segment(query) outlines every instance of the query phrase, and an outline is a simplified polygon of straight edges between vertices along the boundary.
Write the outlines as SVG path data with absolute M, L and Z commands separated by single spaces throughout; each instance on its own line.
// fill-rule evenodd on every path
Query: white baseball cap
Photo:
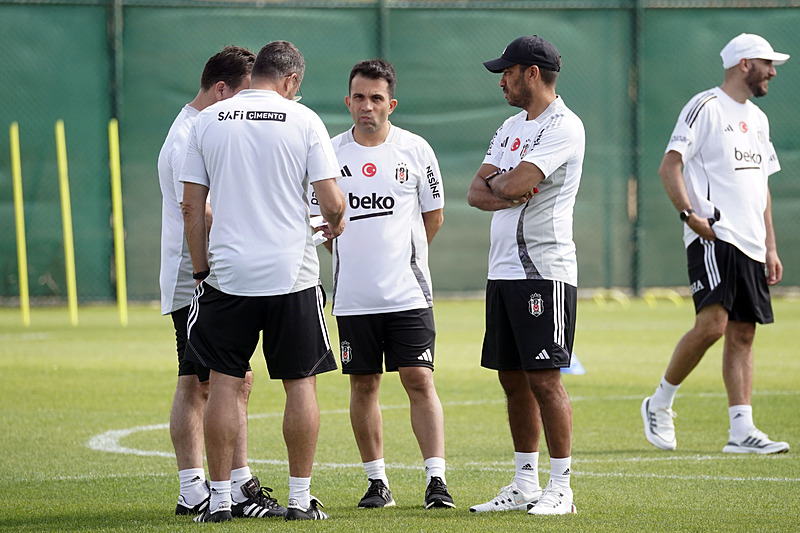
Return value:
M 741 59 L 763 59 L 773 61 L 773 65 L 780 65 L 786 62 L 791 55 L 775 52 L 769 43 L 763 37 L 753 34 L 742 33 L 730 41 L 720 52 L 723 62 L 724 69 L 728 69 L 737 65 Z

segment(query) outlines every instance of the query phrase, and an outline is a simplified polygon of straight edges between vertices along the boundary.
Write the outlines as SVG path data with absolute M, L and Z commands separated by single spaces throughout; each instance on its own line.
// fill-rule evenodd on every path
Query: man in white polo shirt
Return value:
M 714 343 L 724 335 L 723 376 L 728 396 L 730 425 L 729 438 L 722 452 L 768 454 L 788 451 L 789 443 L 772 441 L 754 425 L 751 402 L 753 367 L 753 341 L 757 323 L 772 323 L 773 317 L 768 286 L 781 281 L 783 268 L 778 256 L 772 218 L 768 177 L 781 169 L 771 140 L 767 117 L 749 98 L 766 96 L 769 82 L 776 74 L 775 67 L 789 60 L 789 55 L 775 52 L 764 38 L 751 34 L 739 34 L 720 51 L 725 71 L 723 85 L 695 95 L 682 110 L 666 150 L 659 172 L 668 195 L 684 224 L 684 240 L 687 250 L 689 275 L 696 313 L 695 326 L 679 341 L 656 392 L 642 402 L 641 411 L 647 440 L 660 449 L 675 450 L 676 442 L 672 405 L 678 388 Z
M 395 98 L 396 74 L 392 65 L 382 58 L 358 62 L 350 71 L 348 94 L 345 101 L 355 125 L 332 140 L 343 175 L 340 182 L 348 202 L 348 230 L 332 241 L 334 284 L 332 313 L 337 317 L 343 372 L 349 375 L 351 384 L 350 419 L 368 481 L 368 490 L 357 506 L 361 508 L 379 508 L 395 505 L 385 468 L 379 391 L 385 359 L 386 371 L 397 372 L 409 397 L 412 428 L 422 453 L 426 477 L 425 508 L 452 508 L 454 504 L 446 485 L 443 410 L 435 388 L 433 376 L 435 333 L 431 276 L 428 265 L 428 246 L 443 223 L 444 191 L 437 159 L 429 144 L 419 136 L 393 125 L 388 119 L 398 103 Z
M 209 493 L 203 467 L 203 415 L 208 394 L 209 369 L 184 358 L 189 304 L 196 284 L 192 278 L 192 266 L 185 235 L 181 206 L 184 185 L 179 180 L 191 126 L 200 111 L 249 87 L 251 70 L 256 55 L 241 46 L 226 46 L 206 62 L 201 78 L 201 87 L 194 99 L 183 108 L 172 124 L 158 157 L 158 174 L 163 198 L 162 207 L 161 260 L 160 278 L 162 314 L 172 316 L 178 353 L 178 378 L 170 418 L 170 433 L 177 461 L 180 491 L 175 513 L 180 515 L 201 514 L 208 504 Z M 252 476 L 247 461 L 247 406 L 253 378 L 252 371 L 247 371 L 240 394 L 240 417 L 242 430 L 237 437 L 231 473 L 233 517 L 284 516 L 287 510 L 269 495 L 271 489 L 261 486 L 257 477 Z
M 254 62 L 250 88 L 201 112 L 193 125 L 181 178 L 184 183 L 183 214 L 195 277 L 199 282 L 190 310 L 186 357 L 210 368 L 210 387 L 204 425 L 211 493 L 210 505 L 197 521 L 214 522 L 230 520 L 230 467 L 234 442 L 239 430 L 235 399 L 262 332 L 264 353 L 271 379 L 281 379 L 287 396 L 283 426 L 289 461 L 289 492 L 286 519 L 322 519 L 327 517 L 310 493 L 310 478 L 319 427 L 319 410 L 315 393 L 316 375 L 336 368 L 323 315 L 318 262 L 308 222 L 309 214 L 306 193 L 309 183 L 314 189 L 331 238 L 344 231 L 345 199 L 336 182 L 339 168 L 326 129 L 317 114 L 294 100 L 306 68 L 302 55 L 292 43 L 277 40 L 264 46 Z M 207 194 L 211 199 L 215 220 L 208 235 L 204 213 Z
M 570 400 L 562 382 L 560 369 L 570 366 L 576 319 L 578 270 L 575 245 L 572 238 L 573 209 L 581 178 L 586 136 L 582 122 L 555 92 L 562 59 L 554 45 L 537 35 L 517 38 L 506 47 L 500 58 L 483 63 L 490 72 L 502 73 L 500 84 L 508 104 L 523 110 L 505 121 L 497 131 L 467 193 L 470 206 L 493 212 L 486 298 L 486 326 L 481 365 L 496 370 L 506 397 L 516 465 L 514 480 L 489 502 L 470 507 L 471 512 L 523 510 L 532 515 L 558 515 L 576 512 L 570 487 L 571 465 L 572 410 Z M 551 477 L 543 491 L 538 484 L 539 439 L 543 428 L 550 456 Z

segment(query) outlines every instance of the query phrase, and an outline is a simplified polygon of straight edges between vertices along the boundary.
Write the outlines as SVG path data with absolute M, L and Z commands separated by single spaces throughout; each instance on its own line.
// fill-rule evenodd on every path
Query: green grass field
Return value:
M 355 509 L 367 485 L 347 416 L 349 394 L 347 380 L 337 371 L 317 379 L 322 424 L 311 491 L 324 502 L 333 519 L 325 522 L 297 523 L 261 519 L 239 520 L 227 525 L 199 525 L 173 514 L 179 484 L 167 426 L 175 380 L 175 362 L 171 321 L 152 306 L 131 307 L 129 327 L 120 328 L 114 307 L 81 307 L 79 327 L 71 327 L 65 308 L 33 308 L 31 328 L 22 327 L 19 309 L 0 308 L 0 486 L 0 531 L 167 531 L 208 529 L 234 531 L 519 531 L 797 531 L 800 503 L 800 360 L 797 349 L 800 300 L 775 300 L 776 323 L 757 330 L 754 406 L 756 424 L 774 438 L 791 442 L 792 451 L 776 456 L 732 456 L 720 453 L 728 435 L 727 404 L 720 371 L 721 346 L 715 346 L 685 383 L 676 399 L 678 451 L 662 453 L 645 442 L 639 410 L 642 397 L 653 392 L 676 342 L 694 320 L 689 301 L 680 307 L 665 300 L 652 307 L 637 299 L 630 306 L 581 300 L 575 350 L 587 374 L 563 376 L 574 407 L 573 486 L 578 515 L 536 518 L 522 513 L 469 514 L 469 506 L 489 499 L 513 477 L 513 456 L 502 393 L 494 373 L 479 367 L 479 352 L 483 331 L 482 300 L 440 300 L 435 306 L 438 334 L 435 378 L 445 414 L 449 487 L 458 509 L 424 511 L 421 505 L 425 486 L 419 451 L 410 429 L 406 397 L 395 374 L 385 376 L 381 399 L 384 409 L 385 456 L 396 508 L 372 511 Z M 252 470 L 285 504 L 288 478 L 280 421 L 284 396 L 280 383 L 268 381 L 262 358 L 252 359 L 256 380 L 250 403 L 249 457 Z M 542 484 L 547 481 L 549 462 L 544 448 L 540 465 Z

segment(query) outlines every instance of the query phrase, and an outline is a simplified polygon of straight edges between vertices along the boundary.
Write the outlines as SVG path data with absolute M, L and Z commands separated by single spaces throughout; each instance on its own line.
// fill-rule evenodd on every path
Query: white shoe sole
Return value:
M 759 454 L 763 455 L 785 453 L 789 451 L 789 445 L 785 443 L 775 443 L 777 445 L 760 448 L 745 447 L 741 446 L 728 444 L 722 449 L 723 453 L 748 454 Z M 785 444 L 785 446 L 781 445 Z
M 651 431 L 649 422 L 648 409 L 650 397 L 646 397 L 641 404 L 641 414 L 644 425 L 644 430 L 647 441 L 657 448 L 668 451 L 672 451 L 676 449 L 676 439 L 671 442 L 666 441 Z
M 569 512 L 536 512 L 538 513 L 531 512 L 533 508 L 529 510 L 527 514 L 537 516 L 551 516 L 573 514 L 577 514 L 577 510 L 575 505 L 571 503 Z

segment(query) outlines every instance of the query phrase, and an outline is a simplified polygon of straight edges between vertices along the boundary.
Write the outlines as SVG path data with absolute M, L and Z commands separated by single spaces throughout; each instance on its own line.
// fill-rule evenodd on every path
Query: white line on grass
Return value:
M 800 478 L 731 477 L 702 475 L 688 476 L 665 474 L 648 474 L 588 472 L 580 470 L 581 466 L 633 462 L 644 463 L 670 461 L 703 461 L 742 460 L 741 456 L 725 455 L 709 455 L 677 456 L 672 455 L 663 457 L 638 457 L 603 459 L 575 459 L 574 463 L 579 469 L 573 472 L 577 475 L 595 477 L 620 477 L 686 480 L 745 481 L 785 482 L 793 483 L 800 482 Z M 108 431 L 91 437 L 86 445 L 92 450 L 130 455 L 175 458 L 174 453 L 154 450 L 144 450 L 123 446 L 120 441 L 133 434 L 146 431 L 157 431 L 169 429 L 169 423 L 162 423 Z M 476 470 L 505 472 L 511 470 L 511 464 L 497 462 L 484 463 L 468 462 L 459 467 L 451 466 L 451 469 L 463 468 Z M 619 401 L 640 400 L 642 395 L 621 395 L 617 396 L 577 396 L 571 398 L 573 402 L 608 400 Z M 473 400 L 475 401 L 443 402 L 444 407 L 458 407 L 480 405 L 505 404 L 505 400 Z M 333 469 L 362 468 L 361 463 L 316 463 L 314 468 Z M 284 460 L 268 459 L 248 459 L 248 463 L 287 466 L 288 462 Z M 283 416 L 282 412 L 273 413 L 251 414 L 248 419 L 278 418 Z M 760 395 L 796 395 L 800 392 L 790 391 L 761 391 L 756 393 Z M 394 463 L 386 465 L 391 469 L 416 470 L 420 466 Z M 350 413 L 348 409 L 323 410 L 320 415 L 342 415 Z M 712 397 L 726 396 L 724 393 L 681 394 L 681 396 Z M 391 410 L 408 409 L 408 404 L 380 406 L 383 411 Z M 83 476 L 68 479 L 94 479 L 99 476 Z M 125 477 L 125 476 L 108 475 L 98 477 Z M 545 468 L 539 468 L 543 474 L 549 471 Z

